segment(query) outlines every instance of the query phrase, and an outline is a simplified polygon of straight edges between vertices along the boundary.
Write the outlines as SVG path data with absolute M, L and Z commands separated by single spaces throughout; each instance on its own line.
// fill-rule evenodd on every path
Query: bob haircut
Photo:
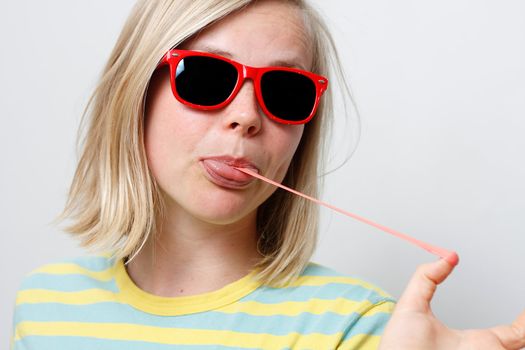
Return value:
M 234 12 L 240 10 L 257 0 L 138 0 L 129 16 L 83 114 L 78 136 L 77 150 L 82 149 L 63 212 L 57 217 L 57 221 L 72 220 L 64 230 L 78 238 L 81 246 L 93 251 L 103 252 L 128 263 L 138 253 L 150 236 L 154 239 L 161 226 L 165 213 L 160 189 L 148 167 L 144 144 L 144 120 L 148 85 L 160 59 L 168 50 L 179 45 L 205 28 Z M 293 282 L 309 262 L 316 247 L 319 217 L 317 205 L 282 190 L 277 190 L 258 208 L 257 219 L 258 249 L 264 257 L 258 264 L 255 279 L 269 286 L 284 286 Z M 316 115 L 305 127 L 302 138 L 282 184 L 315 197 L 319 195 L 319 175 L 324 167 L 322 161 L 331 129 L 333 109 L 330 88 L 325 94 Z M 349 95 L 333 40 L 324 22 L 315 10 L 303 0 L 284 0 L 303 14 L 307 38 L 311 41 L 313 64 L 311 71 L 329 77 L 329 66 L 333 67 Z

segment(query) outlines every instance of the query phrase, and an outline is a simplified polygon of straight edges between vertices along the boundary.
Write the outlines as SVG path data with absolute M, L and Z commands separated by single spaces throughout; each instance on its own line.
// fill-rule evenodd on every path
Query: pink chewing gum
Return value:
M 370 220 L 336 207 L 330 204 L 317 199 L 287 187 L 263 176 L 249 169 L 236 167 L 236 169 L 252 176 L 273 185 L 281 188 L 302 197 L 312 201 L 320 205 L 327 207 L 344 215 L 348 216 L 386 232 L 426 250 L 431 253 L 444 259 L 452 266 L 456 266 L 459 262 L 459 258 L 456 252 L 447 250 L 424 242 L 382 225 L 375 223 Z

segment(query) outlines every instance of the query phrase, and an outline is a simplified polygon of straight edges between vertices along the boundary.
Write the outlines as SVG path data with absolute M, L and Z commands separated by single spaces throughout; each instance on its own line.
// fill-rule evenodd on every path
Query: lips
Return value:
M 246 159 L 242 158 L 237 158 L 226 156 L 222 156 L 220 157 L 210 157 L 201 159 L 201 164 L 205 171 L 205 176 L 212 182 L 219 186 L 234 189 L 240 189 L 244 188 L 255 179 L 255 178 L 234 168 L 236 167 L 248 168 L 258 173 L 259 171 L 255 165 Z

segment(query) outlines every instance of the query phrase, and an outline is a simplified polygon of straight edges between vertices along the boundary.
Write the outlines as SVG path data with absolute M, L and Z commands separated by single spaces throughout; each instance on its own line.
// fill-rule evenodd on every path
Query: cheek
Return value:
M 161 93 L 155 101 L 148 113 L 145 124 L 145 145 L 148 164 L 155 178 L 161 183 L 165 180 L 169 179 L 162 179 L 170 174 L 177 176 L 177 169 L 183 167 L 188 155 L 192 153 L 197 147 L 197 143 L 202 141 L 206 128 L 205 123 L 199 123 L 199 118 L 192 118 L 192 112 L 185 109 L 188 109 L 176 102 L 169 89 L 166 93 Z
M 290 163 L 300 142 L 304 129 L 304 125 L 286 126 L 280 127 L 278 131 L 274 131 L 275 137 L 272 138 L 272 142 L 269 143 L 268 147 L 274 158 L 275 162 L 274 162 L 277 166 L 273 171 L 273 175 L 275 179 L 282 180 L 286 174 Z
M 147 103 L 147 109 L 145 121 L 145 145 L 148 157 L 153 160 L 167 156 L 190 146 L 188 143 L 197 138 L 199 133 L 206 126 L 200 126 L 198 122 L 188 122 L 191 119 L 199 120 L 195 118 L 191 118 L 191 111 L 177 101 L 173 95 L 170 84 L 168 70 L 164 70 L 155 75 L 152 79 L 149 89 Z
M 304 128 L 303 124 L 298 126 L 292 126 L 292 131 L 288 134 L 288 139 L 285 146 L 288 151 L 286 152 L 287 156 L 288 162 L 290 162 L 294 155 L 301 140 L 303 134 Z

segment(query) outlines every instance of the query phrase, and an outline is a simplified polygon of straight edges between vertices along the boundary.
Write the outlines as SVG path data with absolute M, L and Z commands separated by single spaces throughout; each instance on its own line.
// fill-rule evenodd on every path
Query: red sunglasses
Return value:
M 160 62 L 159 66 L 169 65 L 171 86 L 173 94 L 178 101 L 190 107 L 201 110 L 213 110 L 223 108 L 231 102 L 241 88 L 246 77 L 253 80 L 257 101 L 265 114 L 274 121 L 286 124 L 303 124 L 312 119 L 316 112 L 322 94 L 327 90 L 328 80 L 324 77 L 304 70 L 285 67 L 252 67 L 244 65 L 222 56 L 210 53 L 197 51 L 172 49 L 165 54 Z

